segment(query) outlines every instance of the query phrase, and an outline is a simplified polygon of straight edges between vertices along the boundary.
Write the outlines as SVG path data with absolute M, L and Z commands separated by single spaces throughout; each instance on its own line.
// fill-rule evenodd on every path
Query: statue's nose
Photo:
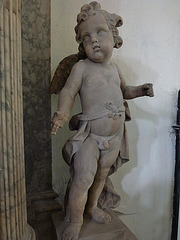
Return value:
M 91 39 L 92 43 L 98 42 L 98 38 L 95 36 L 94 35 Z

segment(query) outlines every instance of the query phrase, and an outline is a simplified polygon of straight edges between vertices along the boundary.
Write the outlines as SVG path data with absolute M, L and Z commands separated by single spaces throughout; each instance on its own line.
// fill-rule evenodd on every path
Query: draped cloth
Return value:
M 98 202 L 100 207 L 103 208 L 114 208 L 118 206 L 120 202 L 120 196 L 115 191 L 112 183 L 109 177 L 112 174 L 117 171 L 118 168 L 120 167 L 129 160 L 129 151 L 128 146 L 127 133 L 125 124 L 124 122 L 124 126 L 119 133 L 121 136 L 119 139 L 122 141 L 118 142 L 119 146 L 119 151 L 118 155 L 110 169 L 108 176 L 107 176 L 105 184 L 102 192 Z M 91 135 L 90 122 L 91 119 L 85 120 L 87 117 L 81 114 L 80 114 L 73 116 L 71 120 L 70 121 L 69 126 L 71 130 L 77 130 L 77 132 L 69 139 L 67 141 L 64 146 L 62 150 L 63 154 L 63 157 L 67 164 L 70 166 L 71 176 L 73 179 L 73 157 L 76 152 L 80 149 L 84 141 Z M 128 111 L 128 117 L 126 113 L 126 119 L 130 120 L 130 116 Z M 117 115 L 117 112 L 113 112 L 114 116 Z M 120 111 L 118 111 L 118 115 Z M 71 178 L 70 183 L 72 180 Z M 127 112 L 126 110 L 125 113 Z M 106 114 L 107 116 L 107 111 Z

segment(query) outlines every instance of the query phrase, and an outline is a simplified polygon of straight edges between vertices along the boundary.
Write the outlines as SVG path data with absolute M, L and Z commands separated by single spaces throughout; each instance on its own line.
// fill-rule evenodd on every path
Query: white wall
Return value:
M 124 77 L 129 85 L 137 85 L 147 82 L 152 82 L 154 85 L 155 98 L 141 98 L 129 101 L 132 117 L 132 121 L 127 124 L 129 136 L 130 148 L 130 162 L 123 166 L 112 178 L 116 189 L 121 195 L 122 200 L 120 206 L 117 210 L 123 212 L 121 218 L 140 240 L 169 240 L 171 228 L 172 200 L 174 165 L 175 138 L 172 127 L 176 120 L 177 92 L 180 87 L 180 55 L 179 51 L 180 41 L 180 1 L 176 0 L 154 0 L 150 1 L 140 0 L 114 0 L 110 1 L 106 0 L 100 2 L 103 9 L 113 12 L 122 16 L 124 23 L 120 30 L 120 34 L 124 41 L 123 47 L 118 50 L 114 50 L 114 59 L 120 64 Z M 76 16 L 82 5 L 88 2 L 83 0 L 52 0 L 52 75 L 60 60 L 68 55 L 77 52 L 77 45 L 74 39 L 75 35 L 73 30 L 76 23 Z M 53 183 L 54 187 L 60 194 L 60 200 L 64 192 L 64 185 L 67 183 L 68 169 L 64 163 L 60 154 L 60 148 L 69 136 L 68 128 L 60 129 L 60 131 L 57 136 L 53 138 Z M 56 108 L 56 97 L 52 97 L 52 113 Z M 78 104 L 76 104 L 74 111 L 79 110 Z

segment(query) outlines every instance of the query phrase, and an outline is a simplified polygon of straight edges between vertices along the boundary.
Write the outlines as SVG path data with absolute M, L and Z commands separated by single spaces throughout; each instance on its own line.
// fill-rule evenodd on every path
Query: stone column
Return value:
M 33 230 L 27 223 L 26 199 L 25 182 L 24 154 L 23 135 L 23 124 L 22 101 L 22 83 L 21 70 L 22 66 L 21 49 L 21 19 L 20 14 L 21 4 L 21 0 L 1 0 L 0 3 L 0 240 L 32 240 L 36 238 Z

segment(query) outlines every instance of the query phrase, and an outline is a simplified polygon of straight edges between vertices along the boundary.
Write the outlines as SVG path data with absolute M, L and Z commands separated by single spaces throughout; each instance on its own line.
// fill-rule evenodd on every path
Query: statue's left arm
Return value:
M 121 87 L 123 95 L 123 98 L 127 100 L 129 99 L 133 99 L 139 97 L 146 96 L 153 97 L 154 95 L 153 89 L 153 85 L 150 83 L 145 83 L 145 84 L 137 86 L 127 86 L 123 87 L 123 86 Z
M 142 85 L 136 86 L 127 86 L 125 81 L 119 69 L 117 68 L 121 82 L 121 89 L 123 94 L 123 98 L 127 100 L 129 99 L 133 99 L 139 97 L 146 96 L 153 97 L 154 95 L 153 88 L 153 84 L 151 83 L 146 83 Z

